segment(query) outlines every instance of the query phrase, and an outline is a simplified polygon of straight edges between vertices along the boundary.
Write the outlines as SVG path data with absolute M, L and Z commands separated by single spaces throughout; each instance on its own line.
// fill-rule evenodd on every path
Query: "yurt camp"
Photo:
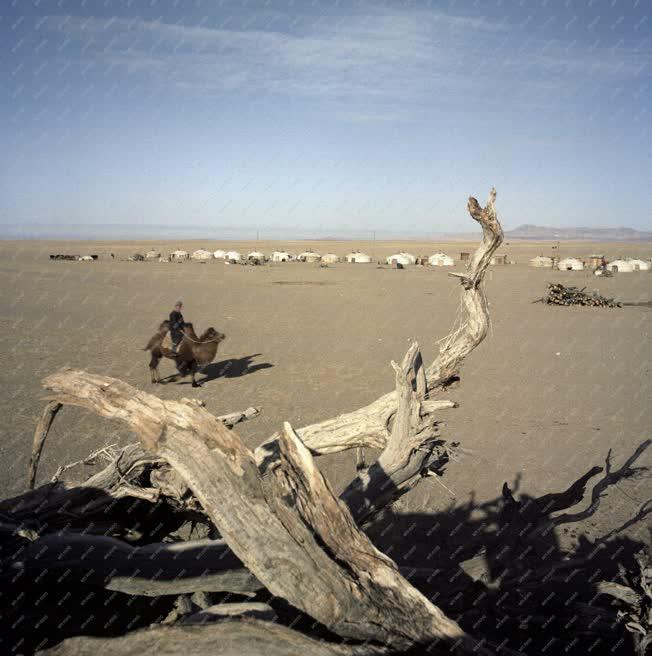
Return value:
M 161 257 L 161 253 L 152 249 L 145 254 L 145 259 L 148 260 L 157 260 Z
M 226 258 L 226 253 L 224 250 L 218 249 L 213 252 L 213 257 L 216 259 L 222 259 L 222 260 Z
M 579 271 L 584 269 L 584 265 L 582 261 L 576 258 L 568 257 L 560 260 L 557 266 L 558 270 L 563 271 L 568 271 L 572 270 L 575 271 Z
M 395 262 L 404 266 L 413 265 L 416 263 L 417 258 L 413 255 L 409 253 L 405 252 L 401 252 L 396 254 L 390 255 L 386 260 L 389 265 Z
M 340 258 L 335 254 L 331 253 L 327 253 L 320 258 L 322 262 L 327 264 L 331 264 L 339 262 Z
M 322 258 L 319 254 L 312 251 L 306 251 L 299 254 L 297 259 L 302 262 L 306 262 L 311 263 L 317 262 Z
M 431 266 L 453 266 L 454 262 L 453 258 L 441 252 L 431 255 L 428 259 L 428 264 Z
M 242 254 L 237 251 L 228 251 L 225 255 L 225 260 L 231 262 L 240 262 L 242 259 Z
M 357 251 L 349 253 L 346 257 L 346 261 L 350 263 L 371 263 L 371 257 L 364 253 Z
M 213 253 L 207 250 L 203 249 L 198 249 L 192 253 L 191 258 L 195 260 L 204 260 L 213 259 Z
M 288 252 L 282 251 L 274 251 L 271 256 L 272 262 L 287 262 L 291 260 L 292 256 Z
M 530 260 L 529 265 L 536 268 L 552 268 L 553 264 L 552 258 L 545 256 L 541 255 L 535 257 Z
M 189 253 L 183 250 L 176 250 L 171 253 L 170 254 L 170 259 L 173 261 L 183 261 L 189 259 Z

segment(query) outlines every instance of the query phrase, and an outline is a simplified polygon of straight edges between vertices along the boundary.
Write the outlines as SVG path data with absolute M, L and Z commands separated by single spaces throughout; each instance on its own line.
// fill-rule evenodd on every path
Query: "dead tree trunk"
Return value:
M 463 360 L 485 337 L 489 320 L 482 283 L 490 258 L 502 241 L 502 231 L 495 212 L 493 189 L 483 210 L 474 198 L 469 199 L 468 211 L 482 226 L 484 236 L 465 273 L 461 275 L 463 316 L 442 344 L 436 361 L 425 369 L 416 343 L 411 346 L 400 367 L 394 363 L 396 389 L 364 408 L 296 431 L 288 424 L 252 453 L 234 432 L 224 427 L 256 413 L 252 410 L 216 418 L 195 402 L 164 401 L 117 380 L 80 371 L 65 370 L 44 379 L 51 401 L 38 434 L 29 480 L 34 479 L 38 457 L 55 409 L 66 404 L 84 407 L 104 416 L 124 421 L 137 433 L 141 447 L 131 447 L 129 473 L 156 463 L 145 478 L 147 487 L 136 485 L 116 463 L 77 488 L 97 510 L 123 496 L 156 502 L 167 496 L 182 504 L 196 500 L 199 509 L 217 528 L 232 552 L 251 572 L 251 579 L 235 582 L 227 573 L 216 571 L 212 586 L 245 591 L 261 584 L 343 638 L 378 642 L 399 649 L 439 640 L 482 655 L 486 651 L 403 577 L 393 561 L 376 549 L 358 526 L 419 480 L 424 470 L 446 457 L 448 447 L 436 439 L 437 410 L 454 407 L 454 402 L 431 397 L 458 373 Z M 338 500 L 316 466 L 312 455 L 370 446 L 384 449 L 378 461 L 362 470 Z M 38 549 L 40 521 L 20 538 L 34 543 L 25 553 Z M 53 487 L 56 497 L 63 493 L 78 503 L 80 492 Z M 68 538 L 75 554 L 91 537 Z M 95 540 L 98 554 L 114 545 Z M 109 490 L 108 495 L 93 495 L 92 485 Z M 42 508 L 55 507 L 46 493 Z M 149 589 L 135 581 L 133 585 L 146 595 Z M 77 562 L 72 554 L 68 564 L 74 569 Z M 160 469 L 165 462 L 172 470 Z
M 482 241 L 470 260 L 465 274 L 453 274 L 459 278 L 462 286 L 461 297 L 463 312 L 450 334 L 440 342 L 440 352 L 435 360 L 426 370 L 426 387 L 430 396 L 457 375 L 466 356 L 482 342 L 488 330 L 489 320 L 485 293 L 482 284 L 492 256 L 503 241 L 503 233 L 495 208 L 496 191 L 492 188 L 485 208 L 481 208 L 475 198 L 469 198 L 467 208 L 472 218 L 479 222 L 483 231 Z M 397 394 L 393 391 L 381 397 L 369 405 L 346 414 L 298 429 L 298 434 L 306 446 L 315 454 L 327 454 L 358 447 L 384 448 L 390 435 L 390 423 L 397 407 Z M 256 457 L 259 463 L 269 456 L 276 435 L 256 449 Z
M 392 561 L 379 552 L 356 526 L 345 505 L 337 500 L 313 462 L 312 456 L 287 423 L 279 441 L 280 462 L 263 482 L 252 454 L 233 431 L 227 429 L 202 407 L 159 399 L 115 379 L 72 370 L 50 375 L 43 384 L 61 404 L 82 406 L 107 417 L 122 419 L 134 430 L 147 450 L 169 463 L 180 474 L 237 557 L 274 594 L 287 600 L 341 636 L 376 640 L 401 646 L 435 639 L 468 641 L 460 627 L 420 594 L 400 574 Z

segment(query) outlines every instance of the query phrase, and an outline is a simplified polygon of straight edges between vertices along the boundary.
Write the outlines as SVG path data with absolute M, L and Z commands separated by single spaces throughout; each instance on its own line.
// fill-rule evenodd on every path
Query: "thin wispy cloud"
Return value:
M 437 95 L 442 103 L 450 95 L 474 95 L 507 83 L 515 101 L 546 103 L 552 86 L 558 93 L 571 92 L 587 80 L 608 84 L 642 74 L 647 63 L 645 50 L 621 47 L 615 52 L 598 45 L 588 52 L 572 42 L 552 41 L 520 34 L 519 28 L 500 21 L 422 11 L 384 12 L 375 11 L 346 20 L 323 20 L 284 32 L 268 29 L 235 29 L 139 20 L 86 18 L 71 16 L 49 16 L 42 20 L 38 29 L 60 34 L 81 44 L 84 58 L 107 70 L 118 69 L 129 75 L 182 92 L 201 94 L 224 93 L 275 94 L 343 103 L 339 115 L 357 120 L 365 116 L 406 117 L 405 103 Z M 379 113 L 372 108 L 376 102 L 393 103 L 394 111 Z M 355 111 L 350 112 L 347 103 L 356 103 Z

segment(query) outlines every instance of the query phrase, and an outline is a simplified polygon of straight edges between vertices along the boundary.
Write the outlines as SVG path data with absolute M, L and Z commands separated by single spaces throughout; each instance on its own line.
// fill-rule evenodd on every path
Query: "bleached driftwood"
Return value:
M 411 345 L 400 366 L 392 362 L 395 371 L 396 391 L 398 403 L 389 438 L 383 451 L 373 464 L 359 473 L 341 494 L 341 498 L 347 505 L 358 523 L 366 520 L 413 484 L 434 460 L 445 456 L 444 449 L 438 450 L 436 440 L 436 416 L 434 410 L 455 405 L 450 402 L 432 402 L 424 412 L 424 404 L 426 389 L 426 380 L 420 353 L 416 342 Z
M 28 488 L 33 490 L 41 455 L 51 427 L 55 417 L 62 406 L 63 405 L 55 401 L 49 401 L 44 408 L 41 418 L 36 427 L 33 440 L 33 443 L 28 472 Z M 260 413 L 260 408 L 250 407 L 245 410 L 231 413 L 215 417 L 217 421 L 230 428 L 241 422 L 257 417 Z M 181 399 L 181 403 L 186 403 L 192 405 L 198 405 L 203 407 L 204 403 L 194 399 Z M 81 464 L 83 461 L 74 464 Z
M 341 636 L 376 640 L 398 646 L 437 639 L 471 644 L 465 633 L 405 580 L 392 561 L 377 550 L 355 524 L 345 505 L 337 499 L 313 462 L 311 454 L 287 424 L 279 440 L 280 459 L 262 478 L 252 453 L 233 431 L 227 429 L 203 408 L 173 401 L 165 401 L 133 388 L 122 381 L 70 369 L 45 378 L 44 385 L 59 403 L 84 407 L 106 417 L 122 419 L 136 432 L 144 448 L 165 461 L 180 474 L 237 557 L 270 592 L 283 598 Z
M 433 394 L 457 375 L 464 360 L 483 340 L 488 330 L 489 320 L 485 293 L 482 284 L 492 256 L 503 241 L 503 233 L 495 208 L 496 191 L 492 188 L 485 208 L 481 208 L 475 198 L 469 198 L 467 208 L 472 218 L 480 223 L 483 231 L 482 241 L 469 261 L 467 272 L 463 274 L 456 274 L 462 286 L 461 300 L 463 311 L 456 326 L 447 337 L 440 341 L 440 351 L 436 359 L 426 370 L 426 386 L 428 394 Z M 394 390 L 363 408 L 298 429 L 297 433 L 306 446 L 315 454 L 326 454 L 359 447 L 385 448 L 391 432 L 390 423 L 397 407 L 397 395 Z M 256 456 L 259 463 L 273 455 L 273 442 L 279 436 L 275 435 L 257 449 Z
M 48 403 L 44 409 L 41 417 L 36 427 L 34 435 L 28 473 L 28 485 L 29 489 L 33 489 L 39 460 L 49 431 L 52 423 L 56 415 L 61 408 L 61 404 L 53 401 Z
M 155 543 L 135 548 L 116 538 L 74 532 L 61 532 L 41 536 L 33 535 L 31 541 L 5 561 L 5 574 L 11 577 L 27 567 L 33 573 L 45 572 L 64 574 L 71 581 L 83 580 L 87 584 L 97 585 L 106 589 L 132 595 L 156 597 L 164 595 L 177 595 L 198 592 L 232 592 L 248 595 L 260 589 L 261 585 L 236 557 L 224 541 L 207 539 L 174 543 Z
M 142 656 L 177 656 L 181 654 L 191 654 L 195 656 L 286 656 L 374 656 L 388 653 L 382 647 L 370 645 L 339 645 L 313 639 L 299 632 L 275 623 L 253 619 L 241 619 L 201 624 L 183 623 L 135 631 L 123 636 L 111 638 L 77 637 L 71 638 L 43 653 L 52 656 L 123 656 L 127 654 L 138 654 Z

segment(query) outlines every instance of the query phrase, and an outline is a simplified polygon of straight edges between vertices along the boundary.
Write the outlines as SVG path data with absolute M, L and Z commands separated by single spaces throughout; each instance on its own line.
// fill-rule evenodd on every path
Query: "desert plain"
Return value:
M 391 242 L 90 242 L 0 241 L 0 285 L 2 304 L 0 481 L 4 498 L 24 492 L 33 430 L 44 405 L 41 379 L 65 366 L 113 376 L 165 399 L 198 398 L 216 415 L 259 406 L 260 416 L 235 428 L 253 448 L 288 421 L 296 428 L 364 406 L 394 386 L 390 360 L 400 360 L 413 339 L 418 341 L 427 364 L 437 355 L 437 342 L 451 331 L 459 310 L 459 283 L 447 273 L 464 269 L 458 254 L 474 249 L 475 243 Z M 628 303 L 652 300 L 652 272 L 624 273 L 597 279 L 591 271 L 563 272 L 528 267 L 530 257 L 551 254 L 551 243 L 517 241 L 500 248 L 515 264 L 491 267 L 485 279 L 492 324 L 488 337 L 466 360 L 460 381 L 441 394 L 459 403 L 459 408 L 441 411 L 441 438 L 460 442 L 466 452 L 459 462 L 450 462 L 443 477 L 427 479 L 397 503 L 396 513 L 430 514 L 468 503 L 482 503 L 497 497 L 505 480 L 522 494 L 535 495 L 562 490 L 592 466 L 601 465 L 610 449 L 616 467 L 652 432 L 650 306 L 629 306 L 618 309 L 550 306 L 532 302 L 545 294 L 547 281 L 584 287 Z M 165 385 L 151 385 L 144 345 L 178 298 L 184 301 L 184 316 L 200 331 L 211 325 L 227 334 L 214 363 L 207 367 L 202 388 L 192 389 L 189 379 Z M 43 454 L 37 484 L 49 480 L 59 465 L 81 459 L 106 444 L 124 445 L 136 440 L 123 425 L 66 406 L 56 419 Z M 166 254 L 178 247 L 191 251 L 201 247 L 209 249 L 313 251 L 343 255 L 355 248 L 371 254 L 374 264 L 336 264 L 274 263 L 261 266 L 226 265 L 221 261 L 170 263 L 126 261 L 129 255 L 153 248 Z M 610 489 L 599 513 L 580 528 L 593 539 L 625 523 L 652 494 L 649 473 L 636 479 L 622 481 Z M 559 255 L 587 259 L 592 252 L 602 253 L 609 259 L 652 256 L 652 243 L 608 243 L 562 242 Z M 376 263 L 400 249 L 426 255 L 442 250 L 456 259 L 456 267 L 409 267 L 401 271 Z M 320 458 L 318 463 L 336 491 L 355 475 L 354 451 Z M 50 261 L 49 253 L 99 254 L 97 262 Z M 644 540 L 648 530 L 644 522 L 628 529 L 631 538 Z M 161 375 L 174 373 L 172 361 L 162 362 Z M 87 466 L 72 471 L 80 480 L 91 472 Z M 638 465 L 652 466 L 652 453 L 645 453 Z M 562 536 L 572 543 L 576 535 Z

